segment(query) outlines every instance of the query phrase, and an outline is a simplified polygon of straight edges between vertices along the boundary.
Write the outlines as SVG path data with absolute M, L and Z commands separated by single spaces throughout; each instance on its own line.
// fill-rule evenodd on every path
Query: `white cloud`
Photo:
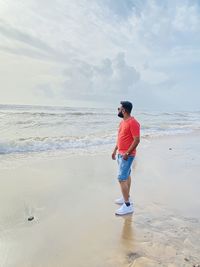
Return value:
M 136 69 L 132 66 L 127 65 L 124 53 L 120 53 L 112 60 L 107 58 L 103 60 L 99 65 L 91 65 L 84 62 L 77 62 L 72 66 L 71 64 L 65 71 L 66 81 L 65 79 L 63 94 L 69 96 L 79 99 L 87 98 L 98 99 L 104 97 L 109 97 L 109 99 L 113 98 L 114 93 L 115 94 L 119 95 L 123 92 L 127 94 L 131 89 L 138 81 L 140 76 Z
M 176 7 L 176 11 L 174 19 L 172 22 L 172 23 L 176 30 L 183 32 L 190 31 L 194 32 L 198 32 L 200 29 L 200 17 L 199 15 L 200 9 L 197 3 L 193 5 L 184 4 L 186 5 L 180 5 Z
M 145 69 L 142 73 L 142 75 L 141 79 L 147 83 L 152 84 L 158 84 L 158 85 L 162 83 L 167 82 L 169 78 L 166 74 L 158 71 L 153 71 L 149 69 Z
M 0 69 L 6 68 L 6 74 L 0 78 L 1 85 L 5 86 L 7 91 L 0 89 L 1 102 L 31 103 L 56 104 L 64 103 L 70 99 L 95 102 L 101 101 L 106 97 L 107 101 L 111 103 L 117 99 L 124 98 L 124 94 L 128 97 L 136 97 L 141 107 L 147 106 L 151 107 L 145 99 L 146 95 L 159 106 L 159 100 L 164 99 L 167 107 L 173 96 L 177 96 L 177 92 L 196 90 L 198 82 L 198 75 L 181 75 L 186 68 L 188 73 L 194 72 L 194 67 L 200 67 L 200 10 L 198 1 L 176 0 L 155 1 L 151 0 L 140 1 L 126 0 L 122 1 L 78 0 L 71 1 L 65 0 L 47 0 L 49 1 L 30 0 L 15 2 L 11 0 L 0 0 Z M 188 79 L 192 78 L 195 83 L 195 88 L 188 88 Z M 186 96 L 183 100 L 187 104 L 188 108 L 192 108 L 192 102 Z M 172 88 L 170 95 L 166 92 Z

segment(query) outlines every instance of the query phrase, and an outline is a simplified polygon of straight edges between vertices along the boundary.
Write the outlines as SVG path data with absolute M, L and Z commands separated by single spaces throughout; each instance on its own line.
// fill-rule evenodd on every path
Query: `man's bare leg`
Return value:
M 128 183 L 128 190 L 129 196 L 130 198 L 130 194 L 131 182 L 131 176 L 129 176 L 127 181 Z
M 128 180 L 124 180 L 126 181 L 120 181 L 121 191 L 125 202 L 129 202 L 129 187 Z

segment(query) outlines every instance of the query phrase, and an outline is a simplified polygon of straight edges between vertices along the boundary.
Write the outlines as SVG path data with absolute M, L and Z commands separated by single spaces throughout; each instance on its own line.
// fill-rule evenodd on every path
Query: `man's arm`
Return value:
M 128 150 L 126 152 L 123 157 L 123 159 L 127 160 L 128 159 L 128 155 L 130 155 L 132 151 L 136 149 L 136 148 L 140 142 L 140 137 L 138 136 L 136 137 L 134 137 L 134 139 Z
M 116 145 L 113 151 L 112 155 L 112 159 L 115 160 L 116 159 L 116 155 L 118 148 L 118 146 Z

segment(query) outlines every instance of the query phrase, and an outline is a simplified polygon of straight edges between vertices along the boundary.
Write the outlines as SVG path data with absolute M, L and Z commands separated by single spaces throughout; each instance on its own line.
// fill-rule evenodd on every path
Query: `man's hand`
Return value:
M 116 152 L 115 150 L 112 154 L 112 159 L 115 160 L 116 160 Z
M 126 153 L 123 155 L 123 159 L 126 160 L 128 159 L 128 155 Z
M 117 145 L 116 145 L 113 151 L 112 155 L 112 159 L 115 160 L 116 160 L 116 154 L 118 149 Z

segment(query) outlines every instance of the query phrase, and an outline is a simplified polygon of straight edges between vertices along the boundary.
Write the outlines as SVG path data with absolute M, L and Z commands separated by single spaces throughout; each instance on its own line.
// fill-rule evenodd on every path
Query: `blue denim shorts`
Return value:
M 118 177 L 119 181 L 123 181 L 127 180 L 131 173 L 131 168 L 134 158 L 134 156 L 128 156 L 128 159 L 126 160 L 124 160 L 122 155 L 118 154 L 117 158 L 118 166 Z

